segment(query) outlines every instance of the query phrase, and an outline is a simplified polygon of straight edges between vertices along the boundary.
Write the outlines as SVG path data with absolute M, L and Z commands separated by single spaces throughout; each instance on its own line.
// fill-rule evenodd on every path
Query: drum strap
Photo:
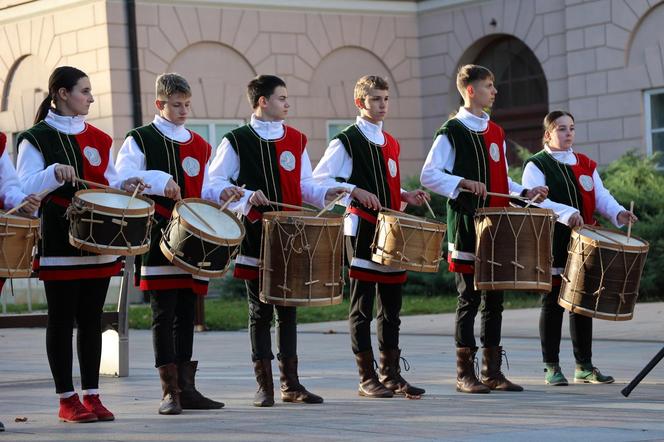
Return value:
M 347 210 L 349 211 L 347 212 L 354 214 L 367 221 L 373 224 L 377 224 L 377 217 L 360 208 L 353 205 L 351 205 Z

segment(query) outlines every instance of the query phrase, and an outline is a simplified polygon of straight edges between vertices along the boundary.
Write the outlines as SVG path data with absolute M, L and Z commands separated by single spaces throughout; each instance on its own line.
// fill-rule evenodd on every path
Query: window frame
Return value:
M 331 125 L 338 125 L 345 124 L 343 125 L 348 126 L 354 124 L 355 124 L 356 120 L 355 118 L 351 119 L 336 119 L 326 120 L 326 137 L 328 144 L 332 137 L 332 136 L 337 134 L 331 134 L 330 129 L 331 129 Z
M 194 125 L 207 125 L 209 134 L 210 140 L 205 140 L 210 143 L 212 147 L 214 152 L 218 146 L 216 145 L 212 146 L 212 142 L 216 139 L 216 125 L 222 125 L 220 124 L 231 125 L 236 125 L 239 127 L 247 123 L 244 119 L 205 119 L 189 118 L 185 126 Z
M 653 147 L 653 133 L 660 133 L 664 132 L 664 127 L 653 129 L 652 124 L 652 118 L 651 97 L 654 95 L 664 94 L 664 88 L 653 89 L 644 91 L 644 120 L 645 124 L 646 146 L 646 153 L 649 157 L 654 154 Z M 664 150 L 661 151 L 664 155 Z

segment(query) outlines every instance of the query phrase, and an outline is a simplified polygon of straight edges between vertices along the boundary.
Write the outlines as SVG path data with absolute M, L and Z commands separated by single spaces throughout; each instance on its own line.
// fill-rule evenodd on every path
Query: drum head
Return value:
M 234 216 L 220 210 L 214 206 L 195 201 L 187 201 L 186 205 L 179 206 L 177 210 L 180 216 L 190 225 L 195 228 L 212 236 L 228 239 L 239 239 L 242 235 L 242 231 L 240 225 Z M 199 217 L 203 218 L 210 228 L 202 222 Z
M 101 206 L 120 209 L 146 209 L 150 208 L 150 202 L 143 199 L 135 198 L 131 199 L 131 195 L 127 195 L 118 193 L 110 193 L 102 191 L 89 191 L 85 192 L 82 192 L 76 196 L 82 200 L 89 203 Z
M 604 229 L 595 227 L 591 228 L 587 227 L 582 227 L 577 230 L 579 234 L 590 239 L 609 245 L 625 245 L 641 247 L 642 246 L 647 246 L 647 243 L 638 238 L 632 237 L 628 239 L 627 235 L 619 231 Z

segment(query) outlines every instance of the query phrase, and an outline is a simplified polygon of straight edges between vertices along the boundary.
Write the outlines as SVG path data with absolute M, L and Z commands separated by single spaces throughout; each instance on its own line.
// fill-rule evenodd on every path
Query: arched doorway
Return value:
M 534 53 L 520 40 L 511 36 L 503 36 L 492 41 L 479 52 L 474 63 L 488 67 L 495 74 L 495 84 L 498 92 L 491 116 L 493 120 L 505 129 L 508 147 L 508 156 L 511 161 L 515 160 L 515 148 L 517 144 L 535 152 L 541 148 L 541 129 L 542 121 L 548 110 L 548 91 L 546 79 L 540 64 Z

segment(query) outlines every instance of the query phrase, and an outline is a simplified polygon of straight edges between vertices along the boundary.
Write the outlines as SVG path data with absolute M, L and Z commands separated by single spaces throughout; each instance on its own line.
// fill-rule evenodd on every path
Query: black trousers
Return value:
M 152 313 L 152 327 L 153 345 L 155 356 L 155 368 L 168 364 L 190 361 L 193 353 L 194 321 L 196 294 L 189 289 L 170 289 L 168 290 L 156 290 L 150 291 L 150 297 Z
M 372 349 L 370 330 L 370 326 L 373 316 L 374 299 L 377 299 L 377 311 L 376 315 L 377 325 L 377 335 L 380 351 L 399 349 L 400 312 L 402 304 L 402 298 L 401 294 L 402 284 L 389 284 L 370 282 L 350 279 L 351 288 L 349 321 L 352 349 L 355 355 Z
M 548 363 L 555 364 L 559 363 L 559 355 L 564 308 L 558 305 L 557 301 L 560 290 L 560 286 L 555 286 L 551 292 L 542 295 L 541 300 L 542 305 L 539 324 L 543 362 Z M 592 318 L 569 312 L 569 321 L 570 331 L 573 347 L 573 353 L 577 364 L 590 364 L 592 357 Z
M 80 368 L 82 389 L 98 389 L 99 372 L 101 355 L 101 318 L 110 278 L 60 281 L 44 281 L 45 290 L 48 307 L 48 316 L 46 334 L 46 345 L 47 355 L 57 394 L 74 391 L 72 376 L 72 362 L 73 356 L 72 339 L 74 322 L 77 328 L 77 349 Z
M 479 291 L 474 289 L 473 274 L 455 273 L 455 280 L 458 293 L 455 327 L 455 335 L 456 347 L 476 347 L 474 332 L 474 321 L 481 303 L 482 304 L 480 341 L 483 347 L 494 347 L 500 345 L 503 307 L 503 291 Z
M 279 360 L 297 356 L 297 314 L 296 307 L 277 306 L 261 302 L 259 298 L 259 279 L 245 281 L 249 309 L 249 331 L 252 353 L 252 361 L 274 358 L 271 348 L 271 335 L 270 330 L 275 311 L 276 309 L 276 336 L 278 352 L 277 356 Z

